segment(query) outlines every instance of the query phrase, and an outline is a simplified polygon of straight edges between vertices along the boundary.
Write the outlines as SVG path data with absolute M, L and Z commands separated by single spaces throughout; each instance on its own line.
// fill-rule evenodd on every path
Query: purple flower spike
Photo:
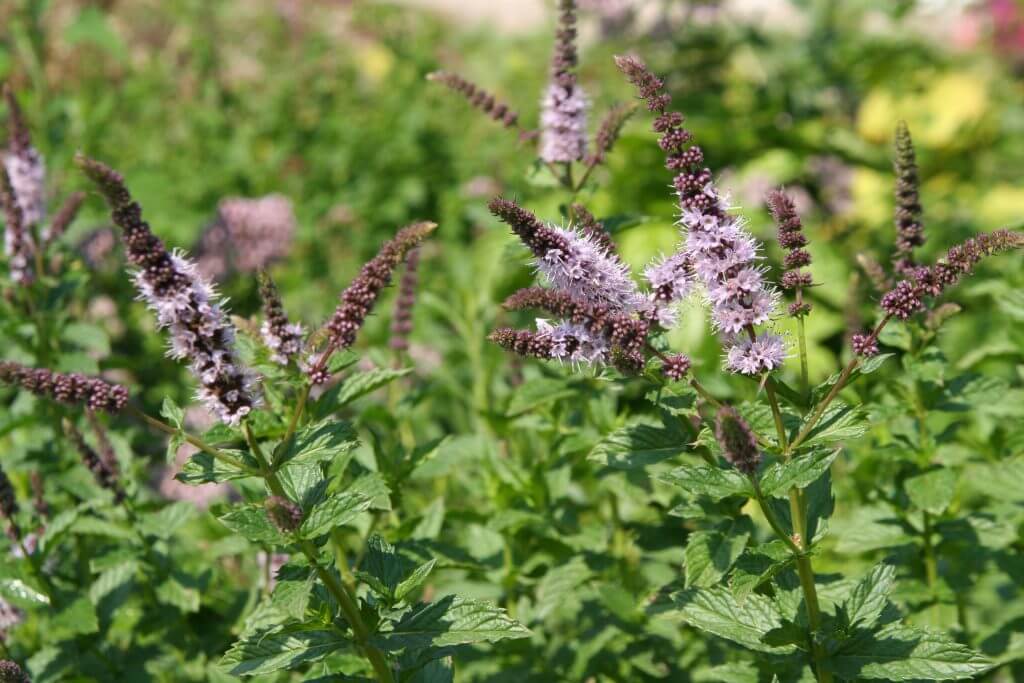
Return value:
M 578 60 L 576 46 L 576 0 L 559 0 L 559 18 L 551 69 L 551 77 L 542 100 L 539 158 L 549 163 L 566 163 L 583 160 L 586 154 L 586 120 L 588 105 L 585 95 L 577 82 L 575 71 Z

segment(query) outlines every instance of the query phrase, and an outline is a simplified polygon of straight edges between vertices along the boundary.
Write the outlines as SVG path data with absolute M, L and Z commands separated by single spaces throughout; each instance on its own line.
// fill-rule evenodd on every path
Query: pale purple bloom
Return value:
M 552 286 L 588 303 L 606 305 L 618 311 L 632 310 L 639 304 L 642 298 L 632 278 L 628 267 L 591 236 L 582 234 L 573 229 L 550 227 L 551 232 L 558 236 L 563 248 L 550 249 L 536 259 L 536 266 Z
M 771 371 L 781 366 L 787 356 L 786 342 L 778 335 L 766 332 L 753 339 L 739 338 L 733 340 L 726 352 L 726 364 L 728 369 L 733 372 L 742 374 L 753 375 Z
M 551 340 L 550 358 L 568 362 L 574 365 L 606 363 L 609 359 L 610 347 L 605 336 L 592 333 L 584 325 L 563 321 L 553 324 L 545 319 L 536 319 L 536 328 L 539 335 Z
M 577 84 L 568 89 L 556 83 L 550 83 L 542 100 L 540 149 L 539 154 L 544 161 L 553 163 L 578 161 L 584 158 L 587 146 L 586 133 L 587 101 L 582 90 Z

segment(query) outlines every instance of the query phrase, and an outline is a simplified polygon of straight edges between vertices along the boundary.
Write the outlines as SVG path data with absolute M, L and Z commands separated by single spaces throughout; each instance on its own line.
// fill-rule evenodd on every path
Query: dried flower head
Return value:
M 435 81 L 464 96 L 472 106 L 508 128 L 516 126 L 518 119 L 518 114 L 505 104 L 486 91 L 455 73 L 442 71 L 437 71 L 427 75 L 428 80 Z
M 18 664 L 10 660 L 0 660 L 0 683 L 32 683 L 27 674 L 22 670 Z
M 21 285 L 29 284 L 35 279 L 31 264 L 35 249 L 31 234 L 27 227 L 23 211 L 19 203 L 8 172 L 5 167 L 0 167 L 0 203 L 4 212 L 5 224 L 4 249 L 8 262 L 8 268 L 12 280 Z
M 618 56 L 616 63 L 646 102 L 649 110 L 657 114 L 653 128 L 660 135 L 659 145 L 667 154 L 666 167 L 676 174 L 673 184 L 678 195 L 685 240 L 675 258 L 681 268 L 691 269 L 706 289 L 715 328 L 726 336 L 727 367 L 734 372 L 757 374 L 778 368 L 776 360 L 786 354 L 780 337 L 765 333 L 757 335 L 755 326 L 767 323 L 777 308 L 778 295 L 764 280 L 762 269 L 756 265 L 761 247 L 745 229 L 741 218 L 727 214 L 727 199 L 720 195 L 713 181 L 711 171 L 703 165 L 704 157 L 701 148 L 691 144 L 692 134 L 684 128 L 682 114 L 667 111 L 672 98 L 665 92 L 663 81 L 652 74 L 641 60 L 632 56 Z M 742 330 L 747 336 L 738 335 Z
M 96 415 L 93 411 L 86 411 L 86 417 L 89 424 L 94 435 L 98 451 L 103 466 L 115 478 L 119 476 L 120 466 L 112 444 L 110 441 L 106 430 Z
M 404 260 L 408 252 L 418 246 L 436 228 L 436 224 L 428 222 L 418 222 L 405 227 L 391 240 L 385 243 L 375 257 L 364 265 L 359 274 L 341 294 L 341 301 L 331 318 L 326 324 L 327 340 L 324 348 L 310 365 L 308 373 L 313 384 L 325 383 L 330 375 L 328 368 L 329 360 L 335 351 L 349 347 L 355 342 L 356 336 L 384 288 L 390 283 L 393 270 Z
M 895 194 L 896 198 L 895 219 L 897 234 L 896 247 L 893 256 L 893 267 L 896 274 L 907 275 L 907 270 L 914 267 L 913 250 L 924 243 L 925 239 L 922 218 L 922 208 L 919 196 L 919 180 L 914 147 L 909 130 L 905 122 L 900 121 L 897 126 L 894 145 L 895 149 L 894 166 L 896 177 Z
M 3 158 L 3 164 L 8 175 L 13 192 L 22 213 L 22 219 L 27 228 L 41 225 L 45 216 L 45 165 L 42 157 L 32 144 L 30 134 L 20 108 L 9 85 L 4 85 L 4 96 L 9 114 L 9 136 L 8 149 Z
M 16 385 L 33 393 L 69 405 L 80 405 L 92 410 L 101 410 L 111 413 L 119 412 L 126 405 L 129 395 L 127 389 L 120 385 L 108 383 L 100 379 L 86 376 L 78 373 L 58 373 L 42 368 L 30 368 L 16 363 L 4 361 L 0 363 L 0 382 Z
M 732 408 L 727 406 L 720 409 L 716 415 L 715 428 L 715 435 L 722 452 L 723 457 L 738 470 L 746 475 L 751 476 L 755 473 L 762 459 L 762 454 L 758 447 L 756 439 L 748 423 Z
M 397 351 L 406 351 L 409 347 L 409 337 L 413 328 L 413 309 L 415 305 L 418 281 L 418 270 L 420 259 L 420 252 L 418 248 L 410 251 L 406 257 L 405 270 L 400 281 L 399 290 L 395 303 L 390 330 L 391 336 L 389 344 L 391 348 Z
M 301 525 L 303 520 L 303 510 L 296 504 L 280 496 L 271 496 L 265 500 L 265 508 L 269 519 L 278 529 L 285 533 L 295 532 Z
M 128 261 L 134 267 L 133 280 L 142 297 L 156 314 L 158 326 L 170 332 L 170 357 L 186 361 L 200 384 L 198 395 L 205 405 L 225 423 L 237 425 L 258 403 L 252 375 L 237 359 L 234 348 L 235 331 L 212 285 L 199 275 L 193 262 L 180 253 L 170 253 L 142 217 L 140 206 L 132 198 L 120 174 L 104 164 L 78 154 L 76 162 L 104 195 L 111 209 L 113 222 L 121 228 Z
M 8 534 L 16 539 L 21 538 L 21 533 L 15 518 L 19 511 L 19 508 L 13 487 L 10 481 L 2 467 L 0 467 L 0 514 L 8 523 Z
M 301 354 L 304 344 L 304 331 L 302 325 L 290 323 L 283 307 L 279 292 L 273 280 L 266 271 L 262 270 L 258 273 L 259 291 L 263 304 L 264 320 L 260 328 L 261 337 L 272 353 L 271 358 L 279 364 L 286 365 Z
M 78 452 L 83 464 L 93 475 L 99 486 L 112 492 L 117 503 L 124 499 L 124 493 L 118 482 L 118 473 L 109 466 L 85 440 L 80 431 L 69 421 L 64 420 L 64 430 L 69 440 Z

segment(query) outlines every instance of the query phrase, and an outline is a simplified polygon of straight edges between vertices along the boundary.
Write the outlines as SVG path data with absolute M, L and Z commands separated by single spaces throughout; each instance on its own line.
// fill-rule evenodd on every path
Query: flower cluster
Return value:
M 158 326 L 169 330 L 170 338 L 169 356 L 186 361 L 200 384 L 199 399 L 226 424 L 236 425 L 251 412 L 257 401 L 252 374 L 237 359 L 234 348 L 235 330 L 212 286 L 198 274 L 194 263 L 181 254 L 169 252 L 142 217 L 140 207 L 132 198 L 119 173 L 99 162 L 77 154 L 75 161 L 96 184 L 111 207 L 113 222 L 121 229 L 129 263 L 135 267 L 134 282 L 142 297 L 155 312 Z
M 899 275 L 907 275 L 909 270 L 914 267 L 913 250 L 924 243 L 925 239 L 922 218 L 922 208 L 919 196 L 919 180 L 915 152 L 910 134 L 905 122 L 900 121 L 895 132 L 895 147 L 894 168 L 896 175 L 895 198 L 896 196 L 895 221 L 897 232 L 896 248 L 893 257 L 893 269 Z
M 296 531 L 301 526 L 303 519 L 303 510 L 296 504 L 282 496 L 271 496 L 265 500 L 265 510 L 270 521 L 282 532 L 289 533 Z
M 778 229 L 778 242 L 787 253 L 784 260 L 786 270 L 781 279 L 781 286 L 788 290 L 795 290 L 796 301 L 789 306 L 789 314 L 794 317 L 803 317 L 811 311 L 811 304 L 803 300 L 803 288 L 812 285 L 811 275 L 800 270 L 812 263 L 810 253 L 804 249 L 808 241 L 802 230 L 802 224 L 793 201 L 785 192 L 779 190 L 769 193 L 767 201 Z
M 586 154 L 586 119 L 588 106 L 585 94 L 577 81 L 575 70 L 577 65 L 576 36 L 576 0 L 559 0 L 559 16 L 551 68 L 551 77 L 542 99 L 541 118 L 541 133 L 539 155 L 542 160 L 552 163 L 565 163 L 582 160 Z
M 718 410 L 715 422 L 715 434 L 717 442 L 721 448 L 723 457 L 738 470 L 748 476 L 752 476 L 756 471 L 762 459 L 762 455 L 753 432 L 746 420 L 737 413 L 733 408 L 726 406 Z
M 508 128 L 516 126 L 518 119 L 518 114 L 504 103 L 498 100 L 485 90 L 455 73 L 442 71 L 432 73 L 427 76 L 428 80 L 435 81 L 464 96 L 472 106 Z
M 197 264 L 204 277 L 219 278 L 231 270 L 246 272 L 256 271 L 287 255 L 296 231 L 296 221 L 291 201 L 279 194 L 271 194 L 258 199 L 226 198 L 219 203 L 217 219 L 203 233 L 197 249 Z
M 554 352 L 557 345 L 560 357 L 570 357 L 576 353 L 577 340 L 566 333 L 560 333 L 557 339 L 553 338 L 551 326 L 545 326 L 537 331 L 502 328 L 495 330 L 489 335 L 488 339 L 505 349 L 521 356 L 530 357 L 548 360 L 556 358 Z
M 760 245 L 746 232 L 741 218 L 727 214 L 727 200 L 720 195 L 713 182 L 711 171 L 704 166 L 704 156 L 701 147 L 689 144 L 693 135 L 683 127 L 683 115 L 667 110 L 671 98 L 665 91 L 663 81 L 652 74 L 640 59 L 630 56 L 618 56 L 616 63 L 646 102 L 649 110 L 657 114 L 653 129 L 660 135 L 659 145 L 667 154 L 666 167 L 676 174 L 673 184 L 679 198 L 682 225 L 685 229 L 685 241 L 678 253 L 667 260 L 682 274 L 692 271 L 706 288 L 715 327 L 726 336 L 728 368 L 734 372 L 753 375 L 778 368 L 786 354 L 785 346 L 780 336 L 767 333 L 757 334 L 753 326 L 767 323 L 777 307 L 777 294 L 764 280 L 762 268 L 755 266 Z
M 67 420 L 64 424 L 65 432 L 69 440 L 78 452 L 81 459 L 86 468 L 92 473 L 99 486 L 111 491 L 114 495 L 115 501 L 119 502 L 123 500 L 125 495 L 118 482 L 118 473 L 107 460 L 103 458 L 85 441 L 84 437 L 78 429 Z
M 326 325 L 327 339 L 325 346 L 316 359 L 310 363 L 308 371 L 311 381 L 315 384 L 326 383 L 330 376 L 328 366 L 331 356 L 338 350 L 348 348 L 355 342 L 356 336 L 384 288 L 390 283 L 393 270 L 404 260 L 408 252 L 416 247 L 436 228 L 436 224 L 428 222 L 418 222 L 405 227 L 391 240 L 385 243 L 376 256 L 363 266 L 359 274 L 341 294 L 340 303 Z
M 278 364 L 287 365 L 293 358 L 297 358 L 302 351 L 304 343 L 304 331 L 302 325 L 297 323 L 290 323 L 285 311 L 276 285 L 267 272 L 261 270 L 258 275 L 259 293 L 263 303 L 264 320 L 260 328 L 261 337 L 272 353 L 271 358 Z
M 877 355 L 879 353 L 879 349 L 876 338 L 871 333 L 857 333 L 852 335 L 851 340 L 851 345 L 853 350 L 856 355 L 866 357 Z
M 43 368 L 29 368 L 13 362 L 0 362 L 0 382 L 17 385 L 35 394 L 69 405 L 80 405 L 92 410 L 101 410 L 111 413 L 116 413 L 123 409 L 127 402 L 129 394 L 127 389 L 120 385 L 108 383 L 100 379 L 86 376 L 78 373 L 59 373 Z
M 418 270 L 420 259 L 420 251 L 418 248 L 410 251 L 406 258 L 404 273 L 400 281 L 399 290 L 395 303 L 390 331 L 391 335 L 389 346 L 396 351 L 406 351 L 409 347 L 409 339 L 413 326 L 412 316 L 415 303 L 418 283 Z
M 31 263 L 35 248 L 30 231 L 26 227 L 23 211 L 17 197 L 7 170 L 0 166 L 0 203 L 4 212 L 5 224 L 4 249 L 8 262 L 9 273 L 13 281 L 21 285 L 30 284 L 34 279 Z
M 900 281 L 882 297 L 880 306 L 886 315 L 904 320 L 923 310 L 925 297 L 938 297 L 947 288 L 955 284 L 964 276 L 971 272 L 976 264 L 983 258 L 997 253 L 1024 246 L 1024 235 L 1008 230 L 998 230 L 971 238 L 949 250 L 944 257 L 931 266 L 919 266 L 909 269 L 909 278 Z
M 31 683 L 29 678 L 20 667 L 18 664 L 10 660 L 0 660 L 0 683 Z
M 666 378 L 672 381 L 680 381 L 687 375 L 691 367 L 691 362 L 690 358 L 682 354 L 676 354 L 667 357 L 663 360 L 662 373 Z
M 4 86 L 4 96 L 9 114 L 9 136 L 8 149 L 3 158 L 3 165 L 10 179 L 10 183 L 20 208 L 25 227 L 29 228 L 42 225 L 45 215 L 45 168 L 43 158 L 32 145 L 29 131 L 17 102 L 9 85 Z

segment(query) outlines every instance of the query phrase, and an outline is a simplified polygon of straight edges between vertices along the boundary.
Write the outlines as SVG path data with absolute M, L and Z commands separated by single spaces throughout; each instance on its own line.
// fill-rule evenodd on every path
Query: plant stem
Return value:
M 798 349 L 800 361 L 801 375 L 801 392 L 806 401 L 810 392 L 808 362 L 806 337 L 805 332 L 804 316 L 797 316 L 797 325 Z M 797 302 L 802 303 L 802 291 L 798 289 Z
M 259 472 L 236 458 L 208 444 L 199 438 L 172 426 L 139 410 L 130 404 L 123 409 L 128 413 L 141 420 L 151 427 L 170 435 L 181 435 L 186 441 L 202 451 L 207 453 L 216 459 L 224 463 L 242 470 L 253 476 L 258 476 Z
M 284 436 L 272 455 L 272 465 L 276 466 L 279 462 L 279 459 L 295 434 L 300 419 L 303 414 L 311 389 L 311 385 L 307 383 L 303 387 L 296 399 L 296 405 Z
M 933 605 L 931 618 L 933 627 L 938 625 L 938 613 L 939 605 L 936 593 L 938 581 L 937 562 L 935 550 L 932 541 L 932 535 L 933 531 L 931 513 L 923 511 L 923 527 L 924 563 L 925 567 L 927 584 L 932 595 Z
M 337 601 L 351 628 L 358 648 L 369 662 L 374 670 L 379 683 L 394 683 L 394 678 L 391 670 L 382 652 L 369 643 L 370 633 L 361 616 L 357 602 L 346 587 L 327 569 L 322 566 L 318 560 L 315 547 L 308 541 L 301 541 L 300 547 L 311 563 L 318 576 Z

